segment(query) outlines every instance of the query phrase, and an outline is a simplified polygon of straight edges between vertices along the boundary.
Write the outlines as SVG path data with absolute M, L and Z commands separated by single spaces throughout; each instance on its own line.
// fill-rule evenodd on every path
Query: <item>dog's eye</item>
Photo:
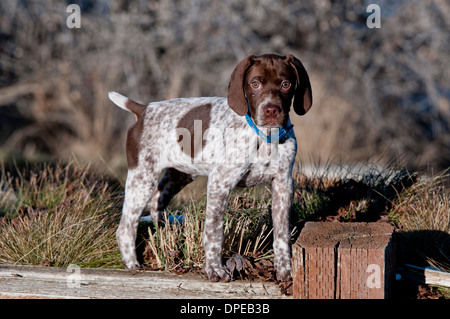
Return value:
M 290 88 L 291 87 L 291 83 L 288 81 L 283 81 L 281 84 L 281 88 L 284 90 L 286 90 Z
M 255 80 L 251 82 L 251 87 L 254 89 L 259 89 L 261 85 L 262 84 L 258 81 Z

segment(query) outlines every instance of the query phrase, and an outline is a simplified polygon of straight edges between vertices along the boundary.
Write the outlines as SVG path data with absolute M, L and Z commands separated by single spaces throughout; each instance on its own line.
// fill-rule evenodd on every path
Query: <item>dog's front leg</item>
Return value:
M 275 266 L 277 280 L 282 281 L 289 280 L 291 277 L 291 256 L 290 233 L 290 211 L 293 195 L 293 181 L 291 177 L 284 177 L 276 176 L 272 183 L 272 209 L 273 231 L 274 241 L 273 245 L 274 249 L 274 268 Z
M 231 176 L 239 176 L 238 173 L 234 174 L 229 174 L 230 170 L 228 168 L 226 171 L 228 175 L 224 176 L 216 171 L 216 173 L 211 173 L 208 178 L 207 197 L 206 216 L 203 239 L 205 255 L 205 271 L 210 281 L 231 281 L 231 272 L 222 264 L 222 248 L 224 237 L 224 213 L 226 206 L 229 193 L 237 183 L 238 179 L 228 180 Z

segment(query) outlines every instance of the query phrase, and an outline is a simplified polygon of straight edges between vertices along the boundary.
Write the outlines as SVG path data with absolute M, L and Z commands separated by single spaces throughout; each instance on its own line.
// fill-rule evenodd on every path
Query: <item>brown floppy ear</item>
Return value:
M 238 64 L 232 73 L 231 76 L 228 88 L 228 104 L 238 115 L 243 116 L 247 113 L 248 109 L 247 102 L 245 98 L 244 87 L 244 79 L 246 71 L 249 69 L 253 62 L 254 55 L 249 55 Z
M 294 69 L 296 73 L 297 79 L 297 84 L 293 103 L 294 111 L 299 115 L 303 115 L 308 112 L 312 105 L 312 92 L 310 83 L 308 75 L 305 69 L 300 60 L 292 55 L 287 55 L 286 60 Z

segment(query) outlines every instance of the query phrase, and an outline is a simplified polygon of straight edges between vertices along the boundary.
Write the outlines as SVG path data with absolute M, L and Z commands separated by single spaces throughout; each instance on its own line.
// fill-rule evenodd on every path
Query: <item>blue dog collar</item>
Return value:
M 262 132 L 256 125 L 251 118 L 250 113 L 249 111 L 245 116 L 246 119 L 248 124 L 255 132 L 258 136 L 263 138 L 267 143 L 272 143 L 278 141 L 283 141 L 285 137 L 291 136 L 290 135 L 293 130 L 293 126 L 290 121 L 289 118 L 285 129 L 285 127 L 280 127 L 276 133 L 275 134 L 267 135 Z

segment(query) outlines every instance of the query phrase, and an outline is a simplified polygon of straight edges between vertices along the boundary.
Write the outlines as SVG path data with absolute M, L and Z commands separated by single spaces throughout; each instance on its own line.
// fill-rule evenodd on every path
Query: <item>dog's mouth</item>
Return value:
M 284 119 L 280 116 L 276 116 L 278 117 L 264 117 L 259 121 L 258 125 L 269 128 L 279 128 L 283 126 Z
M 273 119 L 269 119 L 267 120 L 261 124 L 262 127 L 275 128 L 280 128 L 282 125 L 277 121 Z
M 256 115 L 253 119 L 255 123 L 256 124 L 260 127 L 269 128 L 269 129 L 278 128 L 282 127 L 285 123 L 286 121 L 286 117 L 283 112 L 273 116 L 268 116 L 262 112 L 260 112 L 256 114 Z

